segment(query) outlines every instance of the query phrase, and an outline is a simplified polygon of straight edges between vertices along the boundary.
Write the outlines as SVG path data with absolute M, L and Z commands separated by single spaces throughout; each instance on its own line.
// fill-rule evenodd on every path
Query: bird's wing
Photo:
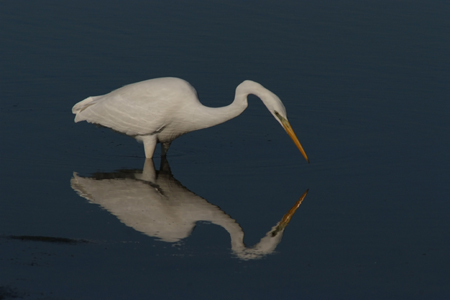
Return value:
M 129 135 L 140 135 L 151 134 L 159 128 L 164 126 L 161 116 L 157 112 L 157 106 L 152 109 L 152 105 L 138 105 L 135 100 L 131 101 L 127 101 L 127 99 L 120 96 L 114 97 L 105 97 L 94 102 L 86 104 L 78 113 L 75 119 L 75 123 L 84 120 L 88 122 L 98 124 Z
M 180 108 L 180 102 L 187 101 L 185 92 L 181 95 L 179 89 L 161 88 L 145 88 L 145 86 L 135 84 L 121 88 L 103 96 L 91 97 L 75 105 L 78 110 L 76 113 L 75 122 L 84 121 L 101 125 L 132 136 L 153 134 L 171 122 Z
M 75 122 L 84 121 L 101 125 L 132 136 L 153 134 L 171 124 L 177 124 L 179 131 L 182 131 L 184 124 L 179 120 L 185 117 L 187 108 L 191 108 L 200 105 L 195 90 L 190 84 L 183 80 L 176 78 L 158 78 L 127 85 L 102 96 L 90 97 L 78 103 L 73 107 L 73 111 L 76 115 Z

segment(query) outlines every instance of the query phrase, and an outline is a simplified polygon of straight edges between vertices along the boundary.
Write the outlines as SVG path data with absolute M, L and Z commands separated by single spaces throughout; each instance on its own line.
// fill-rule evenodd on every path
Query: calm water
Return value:
M 78 1 L 73 3 L 57 1 L 10 1 L 0 4 L 0 117 L 1 125 L 0 274 L 0 298 L 49 299 L 449 299 L 450 295 L 449 154 L 450 146 L 450 4 L 446 1 L 291 1 L 280 3 L 264 1 L 170 1 Z M 173 142 L 167 162 L 160 171 L 159 148 L 153 163 L 144 160 L 143 147 L 128 137 L 84 123 L 73 124 L 72 105 L 86 97 L 103 94 L 128 83 L 161 76 L 176 76 L 188 80 L 198 91 L 201 101 L 207 106 L 221 106 L 232 102 L 235 87 L 246 78 L 258 81 L 278 95 L 285 103 L 290 121 L 312 162 L 308 165 L 287 135 L 256 97 L 250 97 L 248 109 L 239 117 L 219 126 L 186 135 Z M 308 193 L 285 229 L 275 226 L 309 188 Z

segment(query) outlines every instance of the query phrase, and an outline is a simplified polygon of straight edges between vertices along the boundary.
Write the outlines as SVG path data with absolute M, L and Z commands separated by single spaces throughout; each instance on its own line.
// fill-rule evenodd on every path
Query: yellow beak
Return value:
M 284 117 L 279 116 L 279 118 L 281 121 L 282 125 L 288 134 L 294 142 L 297 147 L 300 151 L 308 163 L 309 163 L 309 160 L 303 148 L 295 134 L 290 124 L 287 119 L 283 118 Z

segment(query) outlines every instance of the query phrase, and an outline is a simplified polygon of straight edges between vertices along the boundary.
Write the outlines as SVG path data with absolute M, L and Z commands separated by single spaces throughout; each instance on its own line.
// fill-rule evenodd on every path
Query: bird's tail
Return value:
M 72 113 L 74 114 L 78 114 L 78 113 L 94 103 L 93 102 L 94 100 L 101 97 L 102 96 L 91 96 L 75 104 L 72 109 Z

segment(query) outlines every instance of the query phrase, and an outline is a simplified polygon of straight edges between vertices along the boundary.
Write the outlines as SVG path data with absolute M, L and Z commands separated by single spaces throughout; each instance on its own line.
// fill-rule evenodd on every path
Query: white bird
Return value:
M 168 77 L 152 79 L 127 85 L 105 95 L 89 97 L 73 106 L 72 111 L 75 115 L 75 122 L 85 121 L 103 126 L 131 136 L 143 142 L 146 158 L 152 158 L 157 143 L 161 143 L 162 155 L 165 156 L 172 141 L 176 138 L 186 133 L 220 124 L 238 116 L 248 107 L 247 96 L 253 94 L 259 97 L 271 113 L 287 132 L 305 158 L 309 162 L 305 152 L 287 119 L 285 107 L 279 98 L 273 93 L 254 81 L 246 80 L 237 86 L 234 101 L 228 106 L 213 108 L 202 105 L 198 99 L 195 89 L 187 81 L 177 78 Z

